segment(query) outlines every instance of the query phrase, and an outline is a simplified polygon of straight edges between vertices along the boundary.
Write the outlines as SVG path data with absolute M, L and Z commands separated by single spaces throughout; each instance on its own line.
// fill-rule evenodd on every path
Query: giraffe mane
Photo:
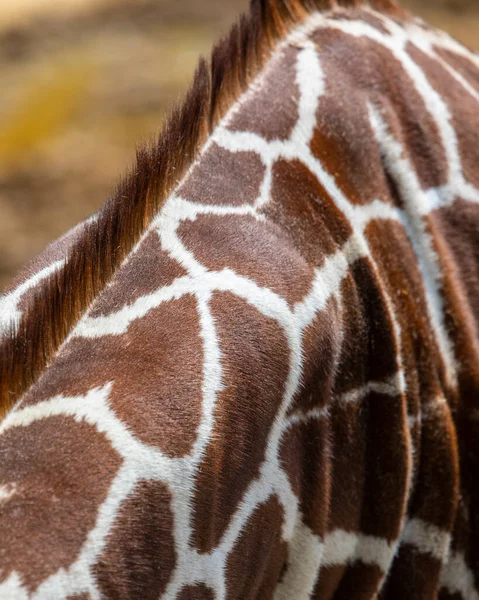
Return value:
M 191 86 L 182 105 L 174 108 L 156 142 L 138 148 L 135 166 L 119 184 L 115 193 L 100 210 L 97 219 L 87 223 L 82 234 L 69 250 L 64 266 L 39 285 L 32 297 L 19 324 L 6 332 L 0 344 L 0 418 L 5 416 L 45 369 L 76 323 L 112 278 L 119 267 L 135 246 L 169 195 L 179 183 L 193 163 L 210 134 L 232 105 L 260 72 L 277 44 L 295 26 L 299 25 L 313 12 L 344 8 L 358 8 L 366 6 L 385 12 L 401 14 L 395 0 L 275 0 L 252 0 L 250 9 L 214 47 L 209 62 L 201 57 Z

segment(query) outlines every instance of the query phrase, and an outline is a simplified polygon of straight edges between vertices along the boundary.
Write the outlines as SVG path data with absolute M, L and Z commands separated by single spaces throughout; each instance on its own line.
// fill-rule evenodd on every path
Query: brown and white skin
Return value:
M 410 17 L 389 2 L 258 0 L 229 36 L 218 44 L 208 65 L 202 60 L 186 103 L 173 114 L 157 144 L 140 152 L 137 165 L 105 208 L 35 258 L 1 299 L 0 548 L 0 600 L 254 600 L 479 599 L 479 58 L 453 40 Z

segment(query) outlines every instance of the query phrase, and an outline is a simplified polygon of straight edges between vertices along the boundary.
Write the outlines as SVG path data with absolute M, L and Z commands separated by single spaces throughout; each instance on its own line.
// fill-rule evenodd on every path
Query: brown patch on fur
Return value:
M 287 47 L 275 58 L 275 62 L 268 71 L 262 82 L 262 95 L 256 94 L 246 100 L 239 110 L 228 123 L 228 129 L 235 131 L 249 131 L 255 133 L 268 142 L 275 140 L 285 140 L 290 137 L 299 118 L 298 106 L 299 90 L 296 81 L 296 66 L 298 51 L 295 47 Z
M 203 204 L 234 205 L 253 204 L 259 194 L 261 184 L 265 172 L 265 168 L 259 155 L 253 152 L 230 152 L 214 144 L 202 157 L 200 163 L 196 165 L 191 174 L 179 188 L 178 195 L 185 199 L 195 202 L 199 198 Z
M 279 225 L 283 231 L 291 232 L 291 238 L 292 242 L 312 266 L 320 267 L 325 257 L 334 253 L 352 234 L 352 228 L 350 224 L 315 176 L 301 161 L 280 159 L 274 164 L 272 172 L 272 185 L 271 200 L 262 211 L 271 220 Z
M 420 429 L 421 433 L 420 445 L 419 470 L 416 476 L 414 492 L 411 499 L 409 513 L 410 517 L 418 518 L 430 524 L 435 525 L 445 531 L 451 531 L 456 512 L 459 487 L 459 461 L 456 435 L 450 411 L 446 404 L 438 405 L 438 399 L 432 398 L 429 403 L 424 403 L 421 415 L 422 420 Z
M 331 600 L 335 597 L 335 593 L 347 567 L 344 565 L 337 565 L 324 568 L 324 567 L 320 570 L 318 578 L 313 592 L 311 598 L 315 600 Z
M 312 322 L 303 333 L 302 349 L 303 361 L 301 385 L 291 404 L 288 415 L 297 412 L 303 412 L 328 406 L 333 400 L 333 388 L 335 383 L 336 371 L 342 338 L 340 333 L 342 326 L 341 317 L 335 299 L 330 299 L 325 308 L 318 313 Z
M 367 413 L 362 406 L 367 402 L 367 398 L 349 404 L 335 403 L 330 410 L 330 455 L 334 457 L 331 474 L 331 497 L 335 499 L 329 506 L 328 531 L 338 529 L 349 531 L 358 531 L 360 526 L 360 517 L 364 491 L 367 441 L 366 437 L 367 425 Z
M 379 597 L 382 600 L 402 600 L 406 598 L 436 599 L 439 586 L 439 579 L 442 567 L 442 562 L 428 554 L 421 553 L 414 547 L 408 544 L 402 544 L 399 549 L 391 568 L 387 580 Z M 461 600 L 464 600 L 461 595 Z
M 99 338 L 72 338 L 67 346 L 56 357 L 56 368 L 51 370 L 48 377 L 41 378 L 23 400 L 23 406 L 53 397 L 61 389 L 64 396 L 74 396 L 86 394 L 91 388 L 104 386 L 108 382 L 113 382 L 108 401 L 110 407 L 121 421 L 125 423 L 138 440 L 160 449 L 170 456 L 182 456 L 190 451 L 197 434 L 196 429 L 201 420 L 202 400 L 201 390 L 203 378 L 202 366 L 203 352 L 196 301 L 194 297 L 188 295 L 179 299 L 165 303 L 150 311 L 144 318 L 134 320 L 124 334 L 103 336 Z M 181 426 L 185 422 L 190 425 L 186 430 Z
M 320 161 L 329 174 L 334 177 L 336 184 L 351 203 L 365 204 L 377 199 L 388 201 L 388 186 L 384 174 L 379 148 L 371 127 L 367 107 L 367 103 L 374 87 L 361 87 L 353 78 L 357 69 L 353 66 L 349 67 L 344 61 L 359 61 L 359 57 L 350 57 L 341 39 L 337 39 L 338 31 L 321 32 L 320 43 L 324 50 L 321 54 L 321 63 L 327 83 L 326 93 L 319 98 L 316 114 L 316 123 L 313 137 L 310 143 L 311 151 Z M 338 102 L 338 98 L 348 97 L 348 102 Z M 362 65 L 363 70 L 368 66 Z
M 283 509 L 276 496 L 272 496 L 267 502 L 258 506 L 250 518 L 235 547 L 229 555 L 226 570 L 227 592 L 227 600 L 272 600 L 276 584 L 279 580 L 281 572 L 287 560 L 287 545 L 281 538 L 283 519 Z
M 160 240 L 156 231 L 152 231 L 142 242 L 136 251 L 125 264 L 120 267 L 110 286 L 104 290 L 88 315 L 92 317 L 105 316 L 119 311 L 122 307 L 133 304 L 136 299 L 152 293 L 160 288 L 171 284 L 177 278 L 186 275 L 186 272 L 178 262 L 174 260 L 162 249 Z
M 195 585 L 191 585 L 183 588 L 179 594 L 176 600 L 215 600 L 215 592 L 204 584 L 199 584 Z
M 45 369 L 76 323 L 111 279 L 137 242 L 170 193 L 179 183 L 210 133 L 232 104 L 260 71 L 278 42 L 295 25 L 302 22 L 310 12 L 330 10 L 338 5 L 351 8 L 360 4 L 361 0 L 343 0 L 338 3 L 332 0 L 253 0 L 249 14 L 241 19 L 213 50 L 210 65 L 201 59 L 191 88 L 183 105 L 174 110 L 156 144 L 138 150 L 136 165 L 131 173 L 120 185 L 115 195 L 102 209 L 96 222 L 89 223 L 80 239 L 70 249 L 65 267 L 39 286 L 18 328 L 3 339 L 0 356 L 0 415 L 5 415 Z M 393 0 L 372 0 L 371 5 L 380 10 L 402 14 Z
M 255 282 L 260 286 L 268 288 L 280 295 L 291 304 L 301 301 L 310 288 L 314 276 L 312 267 L 307 263 L 294 245 L 292 240 L 283 230 L 271 223 L 259 221 L 252 216 L 234 215 L 200 215 L 193 221 L 183 221 L 178 230 L 178 234 L 183 243 L 206 268 L 217 271 L 224 269 L 231 269 L 238 275 L 243 276 Z
M 367 365 L 367 359 L 364 350 L 368 342 L 368 330 L 367 317 L 360 309 L 362 303 L 357 283 L 350 272 L 342 283 L 340 289 L 342 298 L 347 300 L 342 302 L 341 311 L 341 345 L 337 368 L 337 372 L 341 373 L 341 377 L 336 377 L 334 383 L 334 389 L 331 397 L 339 397 L 343 394 L 350 391 L 368 380 Z
M 371 600 L 376 598 L 377 593 L 384 576 L 384 574 L 378 566 L 374 565 L 366 564 L 360 561 L 358 561 L 353 564 L 348 566 L 334 595 L 334 600 L 349 600 L 354 597 L 360 600 Z
M 211 302 L 211 308 L 217 327 L 220 343 L 224 390 L 219 394 L 214 415 L 214 428 L 212 437 L 199 468 L 194 500 L 193 535 L 194 544 L 202 552 L 208 552 L 217 545 L 251 480 L 257 476 L 264 457 L 269 434 L 281 400 L 289 368 L 289 352 L 284 332 L 275 321 L 266 317 L 245 301 L 228 292 L 215 294 Z
M 404 513 L 404 501 L 407 484 L 409 451 L 404 434 L 405 421 L 401 397 L 370 393 L 365 397 L 360 397 L 348 403 L 339 402 L 331 408 L 331 454 L 334 458 L 332 472 L 332 487 L 331 496 L 335 501 L 330 505 L 329 530 L 359 531 L 393 541 L 398 537 Z
M 107 538 L 106 546 L 99 560 L 92 570 L 96 578 L 103 597 L 108 598 L 125 599 L 136 598 L 144 600 L 157 600 L 163 593 L 174 569 L 176 560 L 173 532 L 173 519 L 170 509 L 170 493 L 166 484 L 160 481 L 143 481 L 138 483 L 132 494 L 125 500 L 118 513 L 113 526 Z
M 283 467 L 287 474 L 294 493 L 298 497 L 301 514 L 304 522 L 317 536 L 323 537 L 326 532 L 331 500 L 331 479 L 332 459 L 330 453 L 329 440 L 330 436 L 329 425 L 329 419 L 327 417 L 320 419 L 311 419 L 307 422 L 292 426 L 283 437 L 280 448 L 280 459 Z
M 438 595 L 438 600 L 464 600 L 464 599 L 463 595 L 459 592 L 455 593 L 451 593 L 451 592 L 444 588 L 442 589 L 441 589 Z
M 399 350 L 396 343 L 393 330 L 392 316 L 388 311 L 382 288 L 382 277 L 374 272 L 370 260 L 365 258 L 356 261 L 350 268 L 353 279 L 356 285 L 358 307 L 355 312 L 359 317 L 364 319 L 363 323 L 366 328 L 366 343 L 362 349 L 362 361 L 367 370 L 364 379 L 356 380 L 356 385 L 369 381 L 383 381 L 397 372 L 399 366 L 398 361 Z M 343 306 L 350 302 L 350 298 L 344 298 Z
M 11 500 L 3 501 L 0 516 L 0 555 L 2 559 L 0 582 L 8 578 L 12 571 L 17 571 L 28 591 L 33 592 L 42 581 L 62 568 L 67 569 L 77 559 L 82 546 L 96 521 L 98 508 L 106 498 L 112 481 L 122 462 L 108 440 L 91 425 L 66 416 L 54 416 L 33 423 L 27 426 L 9 429 L 1 435 L 0 450 L 1 476 L 0 485 L 13 485 Z
M 382 537 L 391 542 L 397 539 L 401 530 L 406 508 L 404 499 L 408 497 L 409 457 L 410 450 L 405 432 L 407 428 L 406 413 L 402 397 L 375 393 L 371 393 L 363 403 L 362 410 L 366 423 L 365 475 L 363 490 L 360 529 L 364 534 Z M 339 444 L 335 452 L 341 451 Z

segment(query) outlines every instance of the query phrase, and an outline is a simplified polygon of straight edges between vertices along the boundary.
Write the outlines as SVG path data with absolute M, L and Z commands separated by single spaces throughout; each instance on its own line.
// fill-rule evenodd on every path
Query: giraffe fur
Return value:
M 51 343 L 51 352 L 13 393 L 13 402 L 0 426 L 0 599 L 140 598 L 242 600 L 411 598 L 479 600 L 477 405 L 479 394 L 479 110 L 479 58 L 450 38 L 393 8 L 339 3 L 325 12 L 302 2 L 285 16 L 286 2 L 256 4 L 252 17 L 266 20 L 269 54 L 253 79 L 238 76 L 238 94 L 221 95 L 205 109 L 192 137 L 202 141 L 177 181 L 157 176 L 128 184 L 133 204 L 141 194 L 153 196 L 133 219 L 138 232 L 101 278 L 79 302 L 74 318 Z M 30 265 L 0 301 L 5 344 L 2 358 L 15 365 L 9 344 L 30 332 L 29 311 L 62 281 L 61 274 L 89 235 L 106 225 L 102 212 L 61 239 Z M 214 82 L 229 59 L 211 61 Z M 162 157 L 148 153 L 151 168 Z

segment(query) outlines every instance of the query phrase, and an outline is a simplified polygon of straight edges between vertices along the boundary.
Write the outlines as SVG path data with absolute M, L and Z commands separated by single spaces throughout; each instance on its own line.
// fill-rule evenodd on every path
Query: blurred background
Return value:
M 181 97 L 190 80 L 200 53 L 207 53 L 214 39 L 229 26 L 239 12 L 247 8 L 248 0 L 0 0 L 0 73 L 1 79 L 0 110 L 0 290 L 4 287 L 20 267 L 46 245 L 99 207 L 105 200 L 120 176 L 132 162 L 136 143 L 149 138 L 159 130 L 168 107 Z M 479 50 L 479 0 L 403 0 L 403 4 L 436 25 L 448 31 L 470 47 Z

